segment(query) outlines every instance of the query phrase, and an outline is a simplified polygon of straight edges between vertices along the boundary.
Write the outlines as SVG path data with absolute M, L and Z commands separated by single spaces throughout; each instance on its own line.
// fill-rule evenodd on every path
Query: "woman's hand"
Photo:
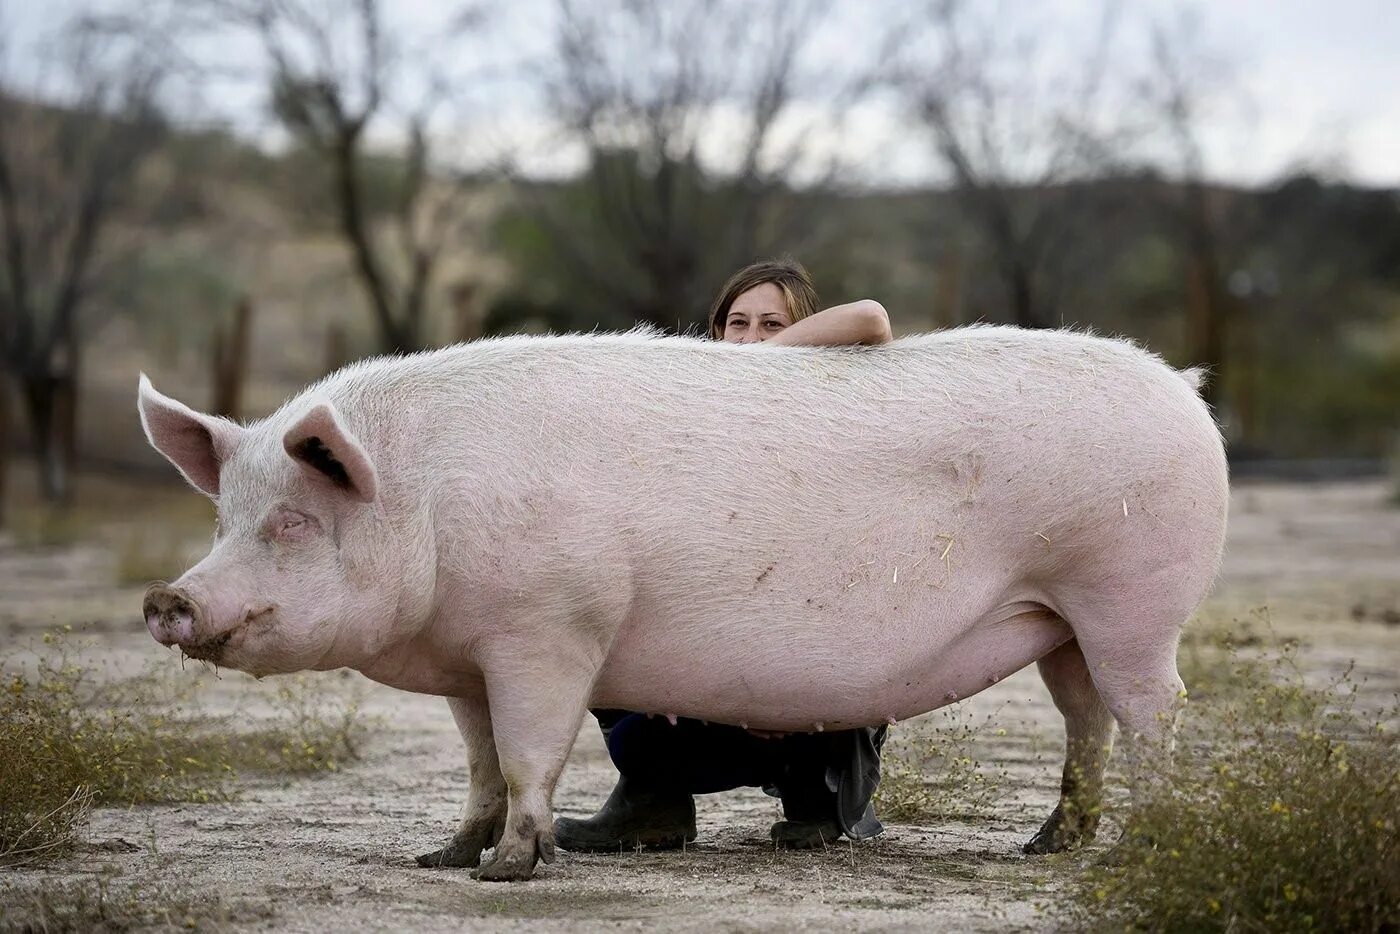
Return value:
M 887 312 L 880 303 L 867 299 L 825 309 L 798 321 L 768 339 L 765 343 L 804 346 L 835 346 L 884 344 L 893 339 Z

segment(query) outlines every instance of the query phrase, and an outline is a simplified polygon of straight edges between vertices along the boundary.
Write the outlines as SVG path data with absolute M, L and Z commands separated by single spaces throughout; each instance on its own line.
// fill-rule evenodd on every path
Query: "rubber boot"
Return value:
M 785 819 L 772 824 L 770 836 L 776 846 L 794 849 L 818 849 L 835 842 L 842 837 L 843 831 L 836 818 L 836 795 L 825 790 L 806 787 L 796 789 L 783 787 L 781 795 Z
M 792 849 L 819 849 L 836 842 L 843 834 L 842 829 L 834 819 L 803 821 L 785 820 L 774 823 L 770 830 L 770 836 L 776 846 Z
M 555 843 L 560 848 L 574 852 L 614 851 L 644 847 L 659 849 L 676 849 L 696 838 L 695 811 L 692 795 L 679 792 L 640 788 L 625 777 L 621 777 L 603 806 L 595 815 L 586 819 L 558 818 L 554 825 Z

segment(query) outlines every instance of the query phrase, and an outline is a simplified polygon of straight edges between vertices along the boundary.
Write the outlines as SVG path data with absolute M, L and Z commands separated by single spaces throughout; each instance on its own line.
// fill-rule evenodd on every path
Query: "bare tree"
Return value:
M 70 493 L 70 470 L 75 453 L 78 386 L 85 340 L 91 332 L 91 298 L 111 258 L 110 228 L 117 213 L 134 188 L 136 172 L 163 135 L 155 96 L 164 74 L 145 49 L 136 48 L 117 37 L 79 22 L 63 34 L 50 59 L 59 68 L 54 95 L 42 100 L 0 86 L 0 353 L 24 411 L 41 471 L 41 488 L 46 499 L 64 502 Z
M 1228 84 L 1223 63 L 1204 47 L 1197 18 L 1183 13 L 1170 21 L 1154 21 L 1149 25 L 1150 55 L 1148 69 L 1138 84 L 1148 120 L 1161 129 L 1167 182 L 1159 191 L 1158 207 L 1171 235 L 1177 241 L 1185 269 L 1186 329 L 1187 355 L 1193 364 L 1209 367 L 1211 374 L 1203 389 L 1203 396 L 1214 408 L 1221 403 L 1226 390 L 1228 344 L 1233 300 L 1226 287 L 1221 200 L 1208 181 L 1200 133 L 1204 112 Z
M 802 59 L 831 4 L 823 0 L 799 3 L 690 0 L 662 3 L 557 1 L 554 39 L 548 61 L 531 67 L 547 113 L 560 129 L 559 147 L 581 153 L 587 165 L 583 173 L 562 196 L 555 186 L 520 185 L 526 210 L 550 245 L 551 256 L 568 280 L 631 319 L 669 328 L 696 319 L 716 281 L 735 266 L 777 246 L 795 248 L 810 228 L 805 202 L 789 195 L 793 169 L 812 162 L 811 134 L 793 130 L 791 118 L 803 91 L 828 100 L 825 122 L 850 103 L 851 86 L 833 88 L 829 75 L 810 74 Z M 836 170 L 830 165 L 806 166 L 823 182 Z
M 409 351 L 422 348 L 427 340 L 426 315 L 444 247 L 461 218 L 461 186 L 437 183 L 427 126 L 434 108 L 448 91 L 437 76 L 423 78 L 418 101 L 401 112 L 392 96 L 408 54 L 388 26 L 379 0 L 200 0 L 180 6 L 186 24 L 253 37 L 267 61 L 273 111 L 294 138 L 322 158 L 331 176 L 331 191 L 339 232 L 349 250 L 357 278 L 372 313 L 379 344 L 384 351 Z M 401 116 L 397 134 L 386 130 L 385 137 L 401 139 L 389 224 L 376 219 L 368 178 L 371 161 L 379 155 L 369 139 L 370 127 L 392 121 Z M 458 18 L 454 30 L 474 22 L 465 15 Z
M 1049 327 L 1059 324 L 1058 298 L 1063 287 L 1061 254 L 1072 236 L 1077 203 L 1074 186 L 1103 172 L 1116 142 L 1098 118 L 1104 103 L 1109 56 L 1118 27 L 1118 1 L 1102 0 L 1096 31 L 1089 53 L 1054 58 L 1062 50 L 1047 48 L 1044 33 L 1029 35 L 1002 7 L 955 0 L 934 0 L 917 6 L 913 20 L 900 19 L 891 29 L 884 54 L 887 78 L 931 139 L 937 160 L 954 186 L 967 217 L 984 240 L 1011 307 L 1015 323 L 1025 327 Z

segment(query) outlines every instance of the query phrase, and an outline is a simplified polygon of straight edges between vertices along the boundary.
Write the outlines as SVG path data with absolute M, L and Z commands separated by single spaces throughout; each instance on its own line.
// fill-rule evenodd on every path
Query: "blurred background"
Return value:
M 359 356 L 427 348 L 491 334 L 625 328 L 640 321 L 682 333 L 696 326 L 721 283 L 740 264 L 788 252 L 809 266 L 826 305 L 867 296 L 885 304 L 898 335 L 985 321 L 1130 335 L 1178 365 L 1203 365 L 1238 475 L 1379 474 L 1393 455 L 1400 412 L 1400 74 L 1392 6 L 1382 0 L 1312 2 L 823 2 L 819 0 L 482 0 L 166 0 L 0 0 L 0 475 L 9 503 L 64 503 L 113 475 L 174 476 L 147 447 L 134 414 L 137 371 L 191 405 L 245 419 L 265 414 L 302 385 Z
M 0 0 L 0 868 L 0 930 L 297 929 L 517 930 L 520 926 L 870 929 L 1397 930 L 1400 768 L 1400 32 L 1392 0 Z M 825 305 L 871 297 L 886 306 L 897 336 L 982 321 L 1130 336 L 1180 366 L 1202 366 L 1233 465 L 1229 536 L 1218 586 L 1185 628 L 1178 663 L 1191 695 L 1174 775 L 1139 838 L 1122 834 L 1113 801 L 1100 842 L 1136 840 L 1111 887 L 1077 858 L 1028 866 L 1012 855 L 1056 803 L 1062 720 L 1033 670 L 1006 679 L 954 710 L 900 724 L 886 754 L 879 810 L 893 830 L 878 846 L 777 854 L 765 832 L 777 806 L 757 790 L 700 798 L 700 843 L 683 854 L 566 856 L 529 890 L 480 888 L 416 869 L 411 856 L 439 844 L 462 803 L 463 761 L 454 723 L 439 698 L 399 693 L 343 671 L 275 685 L 177 664 L 151 641 L 138 613 L 148 581 L 173 578 L 208 551 L 212 511 L 145 442 L 136 414 L 137 373 L 193 407 L 252 420 L 347 361 L 508 333 L 651 327 L 689 333 L 735 268 L 786 252 L 809 267 Z M 590 718 L 554 798 L 563 815 L 593 814 L 617 776 Z

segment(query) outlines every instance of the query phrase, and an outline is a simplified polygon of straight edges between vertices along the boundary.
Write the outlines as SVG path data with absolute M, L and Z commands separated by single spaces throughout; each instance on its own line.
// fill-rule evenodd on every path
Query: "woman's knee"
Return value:
M 675 729 L 665 720 L 633 712 L 614 723 L 607 738 L 607 748 L 611 759 L 620 773 L 630 778 L 647 778 L 659 775 L 671 757 L 672 737 L 667 733 Z

